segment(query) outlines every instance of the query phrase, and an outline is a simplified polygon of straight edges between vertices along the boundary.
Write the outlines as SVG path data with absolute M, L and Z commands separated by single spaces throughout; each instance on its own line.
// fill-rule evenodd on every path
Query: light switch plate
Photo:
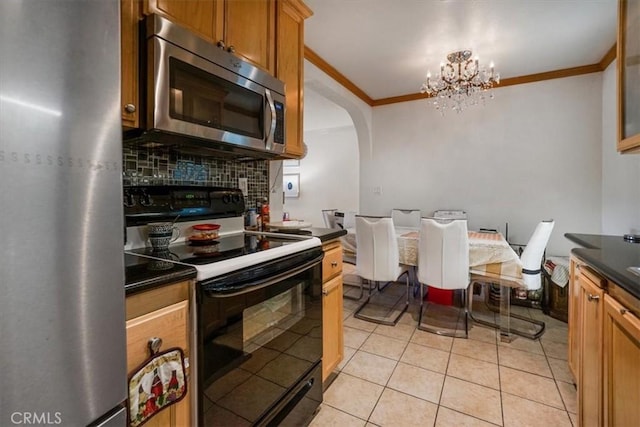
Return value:
M 248 195 L 248 178 L 239 178 L 238 181 L 238 186 L 242 192 L 243 196 L 247 197 Z

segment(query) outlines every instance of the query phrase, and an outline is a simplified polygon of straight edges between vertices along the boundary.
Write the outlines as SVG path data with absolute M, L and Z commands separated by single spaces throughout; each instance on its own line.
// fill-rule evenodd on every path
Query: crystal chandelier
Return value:
M 434 106 L 444 115 L 445 110 L 450 108 L 458 113 L 470 105 L 484 104 L 486 97 L 493 98 L 493 94 L 487 91 L 499 83 L 499 74 L 494 71 L 493 63 L 490 64 L 490 71 L 480 67 L 478 58 L 471 59 L 472 53 L 469 49 L 451 53 L 447 56 L 448 64 L 440 64 L 440 72 L 433 80 L 430 73 L 427 74 L 427 80 L 421 85 L 421 93 L 425 93 L 432 97 Z

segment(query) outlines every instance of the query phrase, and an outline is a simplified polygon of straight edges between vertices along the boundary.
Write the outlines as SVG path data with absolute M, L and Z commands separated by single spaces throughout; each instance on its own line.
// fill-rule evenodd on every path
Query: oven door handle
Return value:
M 322 254 L 317 257 L 300 265 L 293 268 L 293 269 L 279 275 L 270 277 L 267 281 L 262 282 L 261 280 L 254 282 L 249 282 L 235 292 L 224 292 L 216 291 L 215 287 L 208 288 L 205 286 L 203 290 L 206 292 L 208 297 L 219 298 L 226 298 L 233 297 L 255 291 L 272 285 L 287 279 L 296 275 L 321 263 L 324 256 L 324 254 Z M 258 285 L 254 285 L 254 283 L 261 283 Z

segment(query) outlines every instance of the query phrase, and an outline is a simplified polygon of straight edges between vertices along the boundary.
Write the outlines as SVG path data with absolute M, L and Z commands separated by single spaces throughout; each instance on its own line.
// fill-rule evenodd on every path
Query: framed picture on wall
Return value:
M 618 111 L 618 151 L 627 151 L 640 152 L 640 1 L 634 0 L 619 0 L 618 27 L 617 53 Z
M 299 197 L 299 174 L 283 174 L 283 188 L 285 196 L 291 198 L 295 198 Z

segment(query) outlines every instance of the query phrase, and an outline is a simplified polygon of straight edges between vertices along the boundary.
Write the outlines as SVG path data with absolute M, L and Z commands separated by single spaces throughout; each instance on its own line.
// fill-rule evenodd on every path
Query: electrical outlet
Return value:
M 242 192 L 243 196 L 247 197 L 248 195 L 248 178 L 239 178 L 238 181 L 238 186 Z

